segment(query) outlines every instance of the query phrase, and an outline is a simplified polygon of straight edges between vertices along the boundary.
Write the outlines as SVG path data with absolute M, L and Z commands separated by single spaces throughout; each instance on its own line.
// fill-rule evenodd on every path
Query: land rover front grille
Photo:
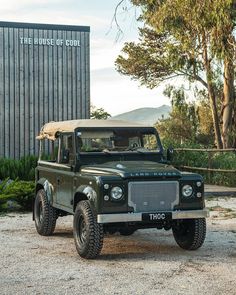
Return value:
M 179 203 L 179 186 L 177 181 L 152 181 L 150 182 L 130 182 L 128 189 L 128 200 L 129 206 L 133 207 L 135 212 L 142 212 L 163 211 L 167 211 L 172 210 L 175 205 Z

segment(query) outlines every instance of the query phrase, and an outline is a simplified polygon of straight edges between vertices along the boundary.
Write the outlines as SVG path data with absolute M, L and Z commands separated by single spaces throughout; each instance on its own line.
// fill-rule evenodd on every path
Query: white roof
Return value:
M 107 128 L 118 127 L 116 128 L 123 127 L 131 128 L 135 127 L 137 128 L 140 127 L 140 128 L 147 127 L 152 127 L 150 126 L 144 125 L 137 123 L 128 121 L 114 120 L 97 120 L 87 119 L 83 119 L 81 120 L 73 120 L 54 122 L 50 122 L 45 124 L 41 129 L 40 134 L 35 138 L 39 139 L 43 139 L 47 138 L 48 139 L 55 140 L 57 131 L 58 132 L 72 132 L 77 128 Z

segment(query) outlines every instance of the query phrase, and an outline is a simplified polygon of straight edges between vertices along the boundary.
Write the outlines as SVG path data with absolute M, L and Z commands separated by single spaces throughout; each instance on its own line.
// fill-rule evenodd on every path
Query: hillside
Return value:
M 124 120 L 137 122 L 146 124 L 150 124 L 152 125 L 158 121 L 158 119 L 161 119 L 162 117 L 167 118 L 169 115 L 170 110 L 171 112 L 171 107 L 167 105 L 163 105 L 157 108 L 146 107 L 148 108 L 141 108 L 133 110 L 132 111 L 120 114 L 113 117 L 110 119 L 120 120 Z

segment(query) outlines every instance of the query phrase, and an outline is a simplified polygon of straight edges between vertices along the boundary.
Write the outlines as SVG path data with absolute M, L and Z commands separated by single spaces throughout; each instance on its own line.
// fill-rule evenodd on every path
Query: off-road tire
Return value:
M 79 202 L 76 208 L 74 218 L 73 227 L 73 231 L 74 239 L 76 247 L 78 253 L 82 258 L 91 259 L 96 258 L 100 253 L 102 249 L 103 243 L 103 226 L 96 221 L 96 216 L 93 211 L 90 205 L 89 201 L 85 200 L 80 202 Z
M 120 235 L 125 236 L 129 236 L 133 234 L 136 230 L 127 228 L 123 229 L 121 229 L 119 230 L 120 234 Z
M 52 235 L 55 229 L 57 217 L 57 210 L 50 205 L 46 195 L 46 193 L 44 189 L 40 189 L 37 193 L 35 198 L 34 207 L 35 226 L 37 231 L 40 235 L 47 236 Z
M 172 227 L 173 234 L 176 242 L 181 248 L 188 250 L 195 250 L 201 247 L 204 242 L 206 234 L 206 222 L 205 218 L 200 218 L 196 219 L 190 219 L 176 220 Z

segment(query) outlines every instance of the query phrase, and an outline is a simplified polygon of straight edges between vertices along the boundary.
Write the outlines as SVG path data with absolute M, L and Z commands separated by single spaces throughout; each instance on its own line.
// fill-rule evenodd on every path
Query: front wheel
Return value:
M 95 214 L 94 214 L 90 205 L 89 201 L 82 201 L 77 205 L 74 217 L 73 228 L 73 232 L 76 248 L 79 255 L 84 258 L 91 259 L 95 258 L 100 254 L 103 244 L 103 226 L 97 223 Z
M 57 217 L 57 210 L 51 206 L 47 198 L 46 193 L 44 189 L 40 189 L 37 193 L 35 199 L 34 205 L 35 223 L 36 228 L 37 232 L 41 235 L 46 236 L 52 235 L 55 229 Z
M 206 222 L 205 218 L 200 218 L 196 219 L 190 219 L 176 220 L 172 227 L 173 234 L 176 242 L 181 248 L 188 250 L 195 250 L 201 247 L 204 242 L 206 234 Z

